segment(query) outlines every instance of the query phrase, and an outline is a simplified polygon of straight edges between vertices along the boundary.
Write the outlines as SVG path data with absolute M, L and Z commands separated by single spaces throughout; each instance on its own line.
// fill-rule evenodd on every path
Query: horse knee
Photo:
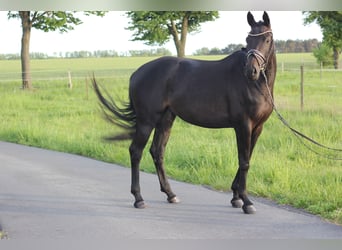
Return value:
M 243 171 L 248 172 L 250 166 L 248 162 L 244 163 L 241 163 L 239 166 L 240 171 Z

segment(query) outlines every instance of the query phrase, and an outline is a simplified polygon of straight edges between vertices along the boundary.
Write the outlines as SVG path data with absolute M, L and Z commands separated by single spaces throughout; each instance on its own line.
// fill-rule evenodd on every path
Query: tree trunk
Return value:
M 178 57 L 182 57 L 181 58 L 185 57 L 185 48 L 188 31 L 188 24 L 190 16 L 190 14 L 188 11 L 185 16 L 184 15 L 182 24 L 181 33 L 180 44 L 179 48 L 177 48 Z
M 21 51 L 21 58 L 22 80 L 22 85 L 23 89 L 31 89 L 32 87 L 30 68 L 30 63 L 29 50 L 30 40 L 31 30 L 32 24 L 30 18 L 30 11 L 20 11 L 19 14 L 21 18 L 22 24 L 22 30 Z
M 177 57 L 183 58 L 184 56 L 185 58 L 185 50 L 184 46 L 179 38 L 179 34 L 175 25 L 173 21 L 171 19 L 171 26 L 169 28 L 174 41 L 177 53 Z
M 188 22 L 190 15 L 188 12 L 183 18 L 183 20 L 181 30 L 180 38 L 179 39 L 179 34 L 176 27 L 172 19 L 171 22 L 171 26 L 169 26 L 170 32 L 172 36 L 176 47 L 177 53 L 177 57 L 184 58 L 185 56 L 185 47 L 188 30 Z
M 183 45 L 180 43 L 178 43 L 177 45 L 176 43 L 177 57 L 184 58 L 185 56 L 185 50 L 184 45 Z
M 334 64 L 334 68 L 337 69 L 339 68 L 339 52 L 337 48 L 335 47 L 333 48 Z

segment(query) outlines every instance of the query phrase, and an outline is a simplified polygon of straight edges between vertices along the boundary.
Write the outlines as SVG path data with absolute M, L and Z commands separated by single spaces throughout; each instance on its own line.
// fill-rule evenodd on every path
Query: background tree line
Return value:
M 120 53 L 114 50 L 106 50 L 86 51 L 86 50 L 67 52 L 55 52 L 52 56 L 45 53 L 38 52 L 34 52 L 30 53 L 30 58 L 33 59 L 63 58 L 77 58 L 100 57 L 108 57 L 131 56 L 137 57 L 142 56 L 165 56 L 172 55 L 171 51 L 165 48 L 162 47 L 158 48 L 149 49 L 141 50 L 130 50 L 124 53 Z M 311 39 L 307 40 L 276 40 L 275 45 L 278 53 L 300 53 L 313 52 L 323 44 L 316 39 Z M 197 50 L 192 55 L 228 55 L 240 49 L 246 45 L 240 44 L 229 44 L 224 48 L 212 48 L 204 47 Z M 0 60 L 15 60 L 20 59 L 20 54 L 19 53 L 15 54 L 0 54 Z
M 278 54 L 279 53 L 301 53 L 312 52 L 316 49 L 320 47 L 321 43 L 317 39 L 299 40 L 292 40 L 288 39 L 290 40 L 275 40 L 275 46 Z M 227 55 L 232 53 L 240 49 L 246 45 L 240 44 L 229 44 L 225 48 L 219 49 L 221 48 L 212 48 L 210 49 L 206 47 L 204 47 L 195 51 L 194 55 Z
M 165 48 L 155 48 L 157 49 L 130 50 L 126 52 L 120 53 L 114 50 L 104 50 L 88 51 L 84 50 L 78 51 L 53 53 L 53 55 L 49 55 L 45 53 L 39 52 L 32 52 L 29 54 L 31 59 L 38 59 L 61 58 L 99 58 L 114 57 L 131 56 L 135 57 L 154 56 L 170 56 L 172 55 L 171 51 Z M 0 54 L 0 60 L 17 60 L 21 58 L 20 53 L 12 53 L 8 54 Z

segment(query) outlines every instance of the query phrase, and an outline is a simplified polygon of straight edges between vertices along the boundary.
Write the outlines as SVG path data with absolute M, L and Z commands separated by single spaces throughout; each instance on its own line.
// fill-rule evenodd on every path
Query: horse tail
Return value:
M 96 81 L 95 77 L 93 77 L 92 82 L 93 88 L 100 102 L 100 107 L 102 108 L 103 114 L 106 120 L 113 124 L 126 130 L 126 132 L 121 134 L 110 137 L 104 138 L 107 140 L 123 140 L 132 139 L 136 129 L 136 114 L 133 106 L 131 100 L 127 103 L 122 103 L 122 108 L 118 106 L 111 96 L 109 95 L 108 91 L 101 86 L 101 89 L 103 89 L 108 99 L 107 100 L 101 92 L 100 88 Z

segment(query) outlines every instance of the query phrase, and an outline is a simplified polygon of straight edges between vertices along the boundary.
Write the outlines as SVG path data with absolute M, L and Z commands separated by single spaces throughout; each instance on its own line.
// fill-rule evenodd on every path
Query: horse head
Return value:
M 269 16 L 265 11 L 263 17 L 263 21 L 256 22 L 252 14 L 248 11 L 247 18 L 248 23 L 251 27 L 251 30 L 248 35 L 246 39 L 247 43 L 247 60 L 245 69 L 245 73 L 248 79 L 255 81 L 255 80 L 259 79 L 260 73 L 261 71 L 265 71 L 271 54 L 274 53 L 273 35 L 272 33 Z

